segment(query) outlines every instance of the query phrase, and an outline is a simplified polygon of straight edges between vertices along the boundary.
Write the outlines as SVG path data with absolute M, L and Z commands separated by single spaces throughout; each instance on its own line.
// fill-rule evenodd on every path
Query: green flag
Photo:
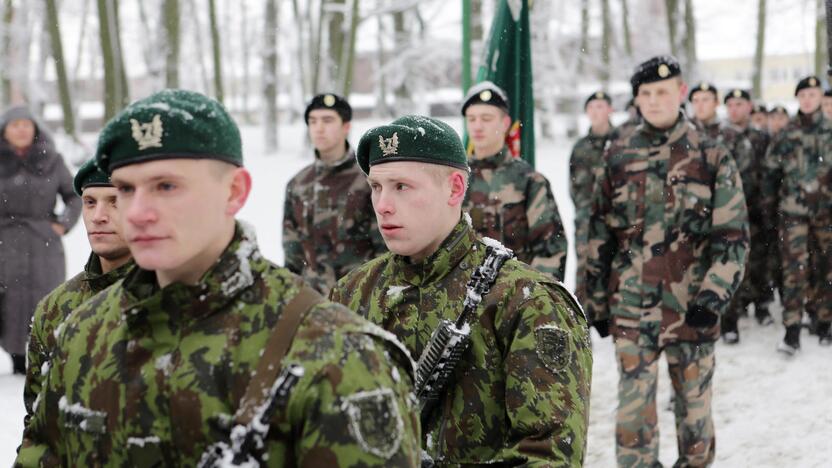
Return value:
M 509 96 L 512 125 L 507 136 L 507 143 L 514 156 L 521 157 L 534 167 L 535 163 L 534 118 L 534 107 L 529 12 L 533 0 L 499 0 L 478 72 L 476 82 L 491 81 L 506 91 Z

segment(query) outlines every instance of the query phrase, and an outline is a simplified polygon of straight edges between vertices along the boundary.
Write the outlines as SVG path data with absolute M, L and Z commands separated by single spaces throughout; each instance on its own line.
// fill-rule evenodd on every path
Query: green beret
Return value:
M 395 120 L 390 124 L 373 128 L 366 132 L 361 138 L 357 148 L 356 156 L 359 166 L 365 174 L 369 174 L 371 166 L 388 162 L 409 161 L 445 165 L 468 170 L 467 155 L 457 133 L 446 123 L 429 117 L 409 115 Z
M 672 78 L 681 74 L 681 67 L 678 61 L 672 56 L 668 55 L 654 57 L 642 63 L 636 67 L 630 81 L 632 86 L 633 96 L 637 96 L 640 85 L 664 80 Z
M 81 166 L 77 172 L 73 180 L 73 185 L 75 193 L 80 197 L 84 189 L 88 187 L 112 187 L 109 175 L 105 172 L 101 170 L 94 159 L 90 159 Z
M 212 159 L 224 161 L 237 166 L 243 166 L 241 138 L 237 125 L 222 105 L 217 101 L 199 93 L 176 89 L 166 89 L 129 105 L 106 124 L 99 137 L 95 159 L 99 166 L 109 173 L 120 166 L 162 159 Z
M 700 82 L 695 86 L 691 88 L 688 99 L 691 103 L 693 97 L 695 93 L 702 91 L 708 92 L 712 93 L 718 101 L 718 93 L 717 89 L 713 84 L 705 82 Z
M 593 93 L 585 99 L 584 107 L 585 111 L 590 102 L 594 100 L 602 100 L 606 101 L 610 105 L 612 105 L 612 99 L 608 94 L 603 91 L 598 91 Z
M 724 97 L 724 103 L 727 103 L 729 99 L 734 98 L 744 99 L 750 102 L 751 100 L 751 95 L 747 90 L 738 88 L 733 88 L 726 93 Z
M 815 75 L 810 75 L 800 80 L 797 85 L 795 91 L 795 97 L 803 89 L 816 87 L 821 88 L 821 82 Z
M 304 115 L 305 122 L 308 126 L 309 115 L 311 111 L 319 109 L 327 109 L 335 111 L 340 117 L 343 122 L 347 122 L 351 121 L 352 115 L 352 109 L 347 100 L 340 96 L 332 93 L 328 93 L 326 94 L 319 94 L 312 99 L 307 106 Z
M 509 113 L 510 109 L 509 99 L 505 91 L 491 81 L 483 81 L 469 88 L 464 98 L 461 113 L 463 117 L 468 107 L 475 104 L 488 104 L 503 110 L 504 112 Z

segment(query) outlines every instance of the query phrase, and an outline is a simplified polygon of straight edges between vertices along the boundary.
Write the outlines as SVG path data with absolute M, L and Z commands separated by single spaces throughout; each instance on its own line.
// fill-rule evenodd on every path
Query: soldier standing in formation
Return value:
M 589 211 L 594 183 L 594 172 L 603 162 L 603 152 L 608 141 L 615 139 L 616 133 L 611 124 L 610 117 L 613 111 L 611 97 L 602 91 L 597 91 L 589 96 L 585 102 L 584 110 L 590 122 L 590 128 L 587 134 L 575 143 L 570 158 L 570 193 L 575 209 L 575 248 L 577 261 L 575 293 L 579 301 L 583 302 L 585 298 L 584 289 L 586 248 L 587 242 Z
M 768 113 L 767 109 L 765 105 L 761 103 L 757 103 L 752 106 L 750 117 L 752 127 L 764 133 L 768 132 L 767 131 L 768 125 L 767 121 L 768 119 Z
M 116 191 L 109 181 L 109 176 L 96 166 L 92 158 L 80 168 L 74 178 L 74 190 L 82 199 L 82 217 L 92 251 L 83 271 L 58 287 L 42 299 L 35 310 L 28 346 L 28 362 L 26 380 L 24 388 L 24 400 L 26 411 L 26 422 L 32 416 L 34 402 L 41 390 L 44 374 L 48 373 L 51 357 L 57 345 L 55 332 L 70 313 L 84 302 L 123 277 L 133 265 L 127 244 L 122 237 L 117 222 Z
M 389 252 L 346 275 L 333 290 L 332 297 L 393 333 L 405 344 L 412 356 L 422 356 L 441 320 L 457 321 L 467 301 L 482 301 L 463 327 L 470 341 L 432 413 L 422 419 L 423 448 L 438 466 L 494 464 L 533 466 L 581 466 L 585 451 L 592 360 L 585 317 L 579 305 L 559 282 L 515 259 L 503 263 L 489 292 L 480 295 L 466 286 L 491 252 L 505 250 L 496 240 L 478 237 L 462 207 L 468 180 L 467 156 L 455 131 L 443 122 L 426 117 L 407 116 L 368 131 L 360 141 L 356 155 L 373 191 L 373 206 Z
M 352 111 L 348 101 L 334 94 L 320 94 L 310 101 L 304 115 L 315 151 L 315 161 L 303 169 L 291 179 L 286 188 L 283 224 L 283 244 L 286 268 L 299 275 L 321 293 L 327 294 L 339 279 L 352 269 L 386 251 L 377 228 L 372 211 L 369 188 L 355 160 L 354 153 L 347 140 L 351 124 Z
M 750 94 L 746 89 L 732 88 L 725 94 L 724 102 L 731 127 L 751 142 L 753 152 L 747 164 L 737 161 L 742 171 L 743 186 L 748 207 L 750 235 L 750 248 L 747 267 L 743 282 L 729 311 L 733 317 L 744 315 L 749 304 L 754 304 L 756 321 L 761 325 L 767 326 L 774 323 L 769 308 L 774 299 L 774 289 L 779 283 L 779 245 L 777 231 L 776 218 L 766 215 L 763 203 L 764 195 L 762 191 L 767 166 L 765 160 L 770 139 L 765 130 L 761 131 L 751 125 L 751 114 L 753 107 Z
M 613 142 L 604 154 L 605 165 L 600 171 L 592 205 L 587 266 L 587 312 L 601 336 L 613 335 L 620 372 L 616 440 L 616 455 L 619 466 L 653 467 L 658 463 L 658 429 L 655 397 L 660 353 L 665 352 L 676 399 L 674 408 L 679 456 L 675 466 L 708 466 L 715 457 L 715 434 L 711 415 L 712 381 L 714 370 L 714 341 L 719 337 L 719 318 L 725 311 L 742 278 L 748 244 L 747 213 L 740 174 L 726 147 L 699 132 L 679 109 L 688 87 L 682 82 L 680 65 L 673 57 L 659 55 L 639 65 L 630 81 L 645 123 Z
M 798 83 L 795 93 L 799 103 L 798 113 L 772 143 L 766 161 L 769 165 L 764 193 L 767 197 L 766 204 L 770 217 L 779 217 L 783 276 L 783 323 L 786 328 L 784 340 L 778 347 L 778 351 L 793 356 L 800 348 L 800 329 L 804 310 L 817 319 L 817 333 L 822 346 L 832 345 L 830 326 L 832 319 L 832 121 L 823 117 L 821 107 L 822 91 L 818 77 L 808 76 Z
M 257 435 L 248 446 L 247 467 L 262 463 L 271 466 L 419 466 L 419 423 L 411 414 L 412 363 L 403 348 L 387 333 L 339 305 L 325 301 L 295 275 L 261 257 L 252 229 L 234 220 L 250 193 L 251 177 L 244 168 L 238 127 L 219 103 L 195 92 L 167 89 L 130 105 L 107 124 L 100 134 L 96 159 L 115 185 L 122 232 L 137 265 L 127 276 L 83 304 L 64 322 L 52 363 L 16 461 L 19 466 L 194 466 L 216 447 L 226 455 L 246 434 Z
M 790 118 L 788 111 L 783 105 L 776 105 L 769 111 L 768 122 L 768 133 L 772 141 L 776 138 L 779 133 L 788 125 Z
M 822 109 L 824 116 L 828 119 L 832 119 L 832 88 L 824 91 L 822 102 Z
M 473 148 L 473 155 L 470 161 L 471 177 L 464 208 L 472 218 L 474 228 L 478 234 L 498 240 L 515 252 L 517 258 L 560 281 L 564 280 L 567 249 L 567 241 L 556 203 L 548 180 L 520 158 L 513 156 L 504 142 L 511 123 L 508 98 L 503 90 L 490 82 L 486 81 L 471 87 L 462 105 L 462 112 Z

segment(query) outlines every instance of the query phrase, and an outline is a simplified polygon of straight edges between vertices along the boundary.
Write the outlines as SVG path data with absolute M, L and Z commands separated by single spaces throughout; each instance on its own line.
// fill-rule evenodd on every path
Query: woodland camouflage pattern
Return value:
M 323 294 L 327 294 L 340 278 L 356 267 L 386 251 L 386 247 L 378 230 L 376 219 L 371 202 L 371 192 L 364 175 L 359 168 L 352 150 L 348 150 L 344 158 L 332 165 L 325 164 L 319 159 L 303 169 L 291 179 L 286 189 L 283 225 L 283 243 L 286 268 L 303 277 L 306 282 Z
M 16 461 L 19 466 L 194 466 L 208 445 L 227 438 L 231 421 L 274 324 L 303 284 L 298 277 L 262 258 L 251 235 L 239 225 L 233 241 L 197 286 L 175 283 L 159 290 L 154 273 L 135 268 L 127 277 L 85 303 L 70 316 L 58 340 L 58 350 L 33 417 L 24 433 L 24 443 Z M 406 352 L 389 334 L 338 305 L 323 302 L 308 311 L 283 362 L 300 364 L 306 371 L 285 406 L 276 411 L 260 461 L 271 466 L 419 466 L 419 424 L 412 392 L 412 364 Z
M 56 334 L 60 325 L 70 314 L 84 302 L 122 278 L 135 264 L 131 261 L 107 273 L 102 273 L 100 258 L 92 252 L 83 271 L 58 287 L 42 300 L 35 309 L 28 349 L 28 362 L 24 394 L 26 414 L 24 421 L 28 421 L 33 412 L 33 405 L 42 387 L 43 372 L 48 372 L 49 365 L 43 366 L 48 362 L 57 345 Z
M 578 299 L 583 302 L 585 295 L 584 285 L 585 275 L 585 262 L 592 191 L 594 186 L 594 172 L 598 166 L 603 165 L 603 154 L 607 142 L 617 137 L 614 129 L 603 135 L 595 135 L 590 130 L 587 135 L 578 140 L 574 146 L 570 158 L 570 193 L 575 209 L 575 247 L 577 259 L 576 282 L 575 292 Z
M 495 239 L 514 251 L 519 260 L 559 280 L 564 280 L 567 246 L 566 236 L 548 180 L 521 159 L 512 157 L 508 148 L 504 147 L 499 154 L 483 159 L 469 158 L 471 173 L 464 209 L 469 212 L 478 235 Z
M 605 154 L 606 163 L 599 171 L 591 213 L 587 267 L 587 299 L 585 307 L 592 321 L 611 320 L 610 331 L 616 338 L 623 337 L 659 347 L 678 341 L 713 341 L 719 337 L 719 325 L 704 329 L 688 326 L 683 319 L 690 304 L 697 304 L 716 314 L 723 314 L 742 279 L 749 240 L 746 206 L 740 174 L 733 159 L 723 145 L 702 136 L 682 114 L 674 126 L 665 131 L 655 129 L 645 122 L 632 133 L 613 142 Z
M 445 399 L 439 403 L 430 423 L 423 429 L 423 447 L 439 466 L 501 462 L 526 466 L 581 466 L 585 454 L 592 361 L 586 321 L 580 308 L 565 288 L 545 275 L 516 260 L 509 260 L 504 264 L 494 285 L 479 307 L 479 320 L 472 323 L 470 348 L 463 355 Z M 456 320 L 463 309 L 467 281 L 485 256 L 486 248 L 465 219 L 459 223 L 434 254 L 418 264 L 411 264 L 407 258 L 388 253 L 364 265 L 343 278 L 332 292 L 332 299 L 345 304 L 397 336 L 415 357 L 419 357 L 441 319 Z
M 786 326 L 800 324 L 803 309 L 817 313 L 819 322 L 832 322 L 832 122 L 822 117 L 821 109 L 809 115 L 798 113 L 772 143 L 766 161 L 769 166 L 766 179 L 766 203 L 769 213 L 776 213 L 780 218 L 780 225 L 783 273 L 783 321 Z

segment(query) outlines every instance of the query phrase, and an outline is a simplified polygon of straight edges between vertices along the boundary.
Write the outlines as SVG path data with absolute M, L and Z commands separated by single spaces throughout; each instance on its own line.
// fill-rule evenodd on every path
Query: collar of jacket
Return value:
M 131 259 L 121 266 L 106 273 L 103 273 L 99 256 L 92 252 L 84 268 L 85 273 L 83 281 L 88 283 L 92 291 L 97 293 L 108 287 L 120 279 L 126 276 L 130 269 L 135 266 L 135 262 Z
M 334 172 L 351 166 L 357 164 L 354 151 L 348 142 L 346 142 L 346 152 L 341 158 L 331 163 L 328 163 L 321 160 L 317 149 L 315 152 L 315 161 L 314 163 L 316 172 Z
M 450 273 L 460 262 L 464 258 L 476 241 L 476 235 L 467 220 L 468 216 L 466 212 L 461 219 L 435 252 L 419 263 L 411 263 L 407 257 L 394 254 L 394 261 L 399 277 L 407 283 L 418 287 L 439 281 Z
M 471 169 L 495 169 L 506 164 L 509 160 L 513 159 L 507 146 L 504 145 L 500 151 L 494 155 L 482 158 L 469 157 L 468 163 Z
M 647 140 L 649 146 L 654 147 L 666 145 L 677 141 L 686 135 L 691 126 L 691 124 L 687 117 L 680 111 L 676 121 L 671 127 L 664 129 L 659 129 L 653 126 L 645 119 L 638 129 Z
M 123 310 L 129 322 L 137 320 L 144 316 L 156 316 L 156 321 L 175 321 L 184 318 L 196 318 L 208 315 L 223 308 L 249 289 L 264 268 L 263 258 L 260 254 L 252 227 L 238 221 L 233 238 L 219 258 L 196 285 L 188 285 L 176 282 L 163 288 L 159 287 L 155 272 L 137 268 L 130 270 L 124 280 L 126 303 Z M 252 302 L 258 298 L 244 298 L 245 302 Z
M 823 118 L 822 108 L 819 107 L 816 111 L 809 114 L 805 114 L 799 111 L 794 118 L 795 123 L 802 128 L 812 128 L 817 126 L 822 122 Z
M 608 124 L 608 131 L 603 134 L 596 134 L 592 132 L 592 128 L 591 125 L 588 131 L 586 135 L 589 139 L 594 140 L 605 140 L 611 137 L 614 131 L 614 128 L 610 121 Z

